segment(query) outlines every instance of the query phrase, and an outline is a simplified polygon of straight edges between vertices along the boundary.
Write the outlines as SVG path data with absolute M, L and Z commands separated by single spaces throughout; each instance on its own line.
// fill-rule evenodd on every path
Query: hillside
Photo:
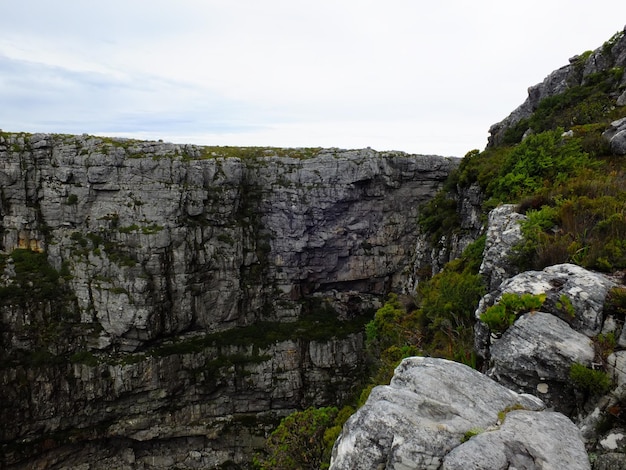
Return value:
M 492 126 L 488 148 L 469 152 L 438 195 L 425 207 L 421 217 L 422 246 L 432 245 L 432 251 L 423 256 L 415 305 L 406 307 L 392 298 L 368 327 L 370 343 L 380 353 L 378 366 L 389 378 L 391 369 L 402 356 L 421 355 L 457 360 L 483 371 L 483 383 L 477 384 L 469 372 L 454 369 L 451 363 L 404 359 L 389 385 L 375 387 L 366 403 L 347 421 L 333 451 L 333 469 L 364 468 L 480 468 L 575 468 L 614 469 L 626 467 L 624 368 L 626 287 L 623 282 L 626 265 L 626 35 L 620 31 L 596 50 L 583 53 L 530 89 L 528 99 L 502 121 Z M 540 403 L 498 406 L 491 394 L 492 380 L 516 393 L 538 396 Z M 553 410 L 569 424 L 551 425 L 546 410 Z M 444 265 L 442 261 L 464 248 L 463 255 Z M 528 435 L 543 432 L 554 429 L 537 442 Z M 556 429 L 577 424 L 567 437 Z M 516 425 L 504 417 L 515 409 Z

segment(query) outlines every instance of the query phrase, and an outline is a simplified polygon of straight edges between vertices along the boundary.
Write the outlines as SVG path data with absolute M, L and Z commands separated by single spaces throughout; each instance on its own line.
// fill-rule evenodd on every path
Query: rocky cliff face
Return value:
M 63 466 L 62 462 L 91 462 L 91 468 L 140 468 L 149 461 L 156 468 L 209 468 L 229 462 L 249 462 L 251 450 L 259 445 L 266 431 L 284 413 L 303 406 L 335 403 L 353 392 L 362 367 L 362 323 L 384 295 L 406 275 L 414 250 L 419 206 L 431 198 L 458 161 L 441 157 L 328 149 L 276 150 L 211 148 L 79 136 L 0 134 L 0 242 L 1 386 L 2 463 L 20 468 Z
M 549 74 L 541 83 L 529 87 L 527 99 L 507 117 L 490 128 L 489 146 L 497 146 L 503 142 L 507 131 L 525 119 L 529 118 L 538 108 L 542 100 L 561 94 L 573 87 L 590 84 L 599 73 L 622 67 L 626 64 L 626 36 L 623 31 L 616 34 L 599 48 L 570 58 L 569 64 L 562 67 Z M 615 106 L 626 106 L 626 75 L 621 75 L 621 82 L 609 95 Z M 619 135 L 610 145 L 622 155 L 626 153 L 624 145 L 625 133 Z M 616 132 L 610 136 L 612 140 L 618 132 Z M 534 130 L 526 128 L 526 132 Z

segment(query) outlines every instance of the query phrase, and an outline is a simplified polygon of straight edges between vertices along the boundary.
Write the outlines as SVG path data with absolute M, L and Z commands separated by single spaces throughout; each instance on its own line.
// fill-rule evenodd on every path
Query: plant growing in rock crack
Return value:
M 480 320 L 487 324 L 492 332 L 501 334 L 513 324 L 520 313 L 537 311 L 543 304 L 546 298 L 546 294 L 535 295 L 527 293 L 521 295 L 513 293 L 504 293 L 498 303 L 488 308 L 484 313 L 480 315 Z
M 571 319 L 575 318 L 576 313 L 573 305 L 571 301 L 567 295 L 563 294 L 559 298 L 559 299 L 556 303 L 556 307 L 561 311 L 568 315 Z
M 466 442 L 471 439 L 471 438 L 484 432 L 485 431 L 483 428 L 475 427 L 476 428 L 472 428 L 465 432 L 461 440 L 462 443 Z
M 612 385 L 611 377 L 605 372 L 601 370 L 594 370 L 580 363 L 573 363 L 570 368 L 569 376 L 575 388 L 586 394 L 587 396 L 602 395 L 607 392 L 608 392 Z

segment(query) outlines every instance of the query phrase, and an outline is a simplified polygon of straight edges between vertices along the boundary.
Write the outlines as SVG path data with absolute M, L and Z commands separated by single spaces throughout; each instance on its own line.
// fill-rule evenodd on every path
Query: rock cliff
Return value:
M 216 148 L 82 136 L 0 133 L 0 304 L 2 364 L 0 368 L 2 464 L 20 468 L 58 468 L 89 463 L 91 468 L 205 468 L 249 462 L 253 449 L 262 445 L 264 435 L 284 413 L 309 405 L 335 404 L 355 392 L 363 366 L 363 324 L 385 294 L 407 274 L 413 256 L 419 206 L 431 198 L 458 163 L 455 159 L 368 150 Z

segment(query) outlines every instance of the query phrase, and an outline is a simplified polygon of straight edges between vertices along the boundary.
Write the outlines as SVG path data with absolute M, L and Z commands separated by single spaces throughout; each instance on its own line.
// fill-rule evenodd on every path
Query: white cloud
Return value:
M 4 9 L 0 19 L 0 128 L 22 131 L 98 132 L 210 144 L 366 147 L 461 155 L 471 149 L 485 147 L 489 125 L 503 118 L 525 99 L 526 89 L 566 62 L 569 56 L 597 47 L 622 27 L 613 18 L 625 18 L 622 2 L 606 1 L 594 6 L 580 0 L 541 2 L 537 0 L 516 3 L 451 0 L 439 2 L 348 0 L 287 1 L 273 0 L 183 0 L 179 1 L 111 0 L 104 2 L 24 0 Z

